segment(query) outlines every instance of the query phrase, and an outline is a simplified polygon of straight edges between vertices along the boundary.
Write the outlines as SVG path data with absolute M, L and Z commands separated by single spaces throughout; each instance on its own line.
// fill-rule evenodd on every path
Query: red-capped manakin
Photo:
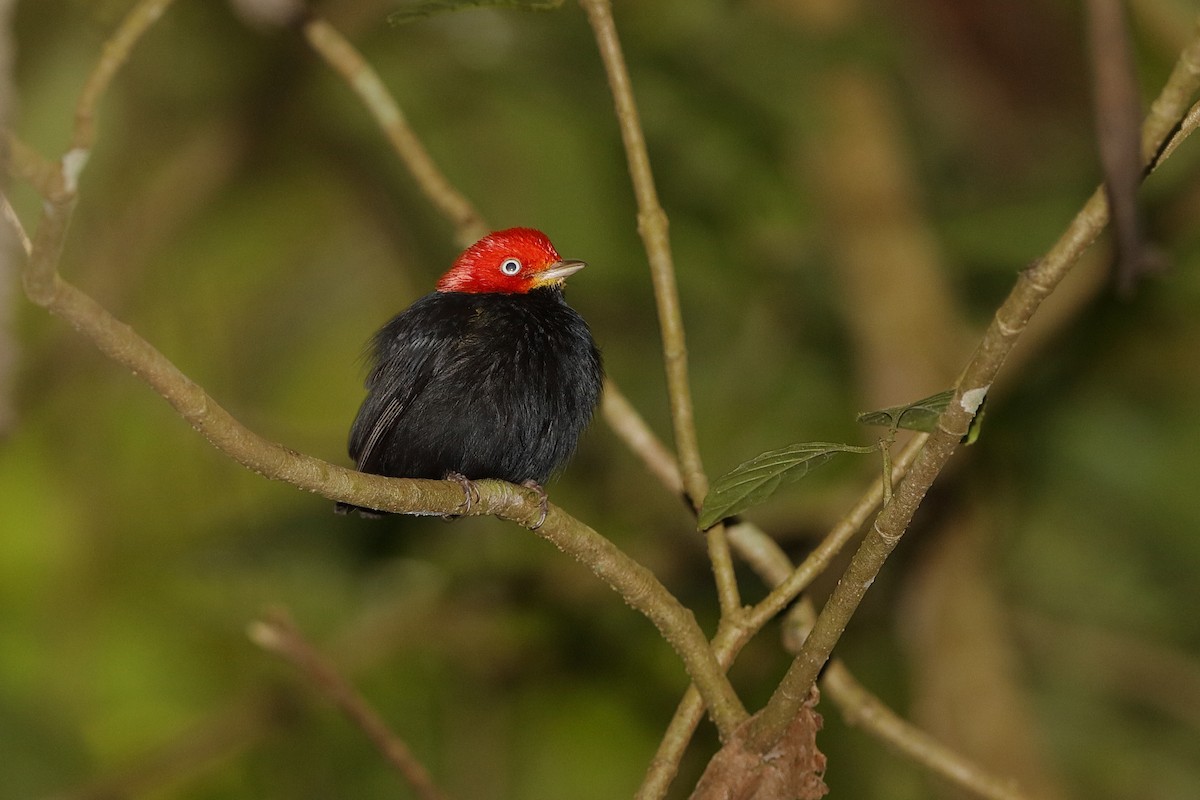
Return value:
M 458 480 L 463 486 L 468 508 L 474 491 L 469 480 L 495 478 L 534 487 L 542 494 L 543 521 L 547 502 L 541 485 L 570 458 L 598 403 L 603 379 L 602 359 L 585 320 L 564 301 L 564 279 L 586 266 L 582 261 L 562 260 L 546 235 L 531 228 L 511 228 L 489 234 L 465 250 L 436 285 L 436 291 L 422 297 L 387 323 L 372 339 L 366 397 L 350 430 L 349 453 L 359 471 L 396 477 Z M 340 502 L 337 511 L 344 513 L 356 507 Z

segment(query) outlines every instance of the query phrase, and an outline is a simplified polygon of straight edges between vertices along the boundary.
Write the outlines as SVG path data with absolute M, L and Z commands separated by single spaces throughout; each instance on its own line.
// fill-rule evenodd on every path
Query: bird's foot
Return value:
M 536 530 L 540 528 L 545 521 L 548 513 L 548 495 L 544 488 L 538 483 L 531 478 L 522 482 L 521 486 L 534 490 L 539 496 L 539 503 L 540 515 L 536 523 L 529 527 L 530 530 Z
M 464 494 L 463 502 L 457 508 L 455 514 L 445 515 L 444 519 L 453 519 L 463 514 L 469 514 L 475 503 L 480 500 L 479 490 L 472 481 L 462 474 L 457 472 L 450 472 L 446 474 L 445 479 L 458 483 Z

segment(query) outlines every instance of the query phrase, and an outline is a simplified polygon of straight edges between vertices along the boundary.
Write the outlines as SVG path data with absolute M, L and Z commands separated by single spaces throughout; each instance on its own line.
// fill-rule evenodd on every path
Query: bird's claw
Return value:
M 480 500 L 479 490 L 472 481 L 462 474 L 457 472 L 450 472 L 446 474 L 445 479 L 456 482 L 463 489 L 464 499 L 457 508 L 455 514 L 448 515 L 444 518 L 451 519 L 461 515 L 470 513 L 475 503 Z
M 529 527 L 529 530 L 536 530 L 540 528 L 545 521 L 548 513 L 548 495 L 543 487 L 534 480 L 530 479 L 522 482 L 521 486 L 534 490 L 539 495 L 539 503 L 540 515 L 536 523 Z

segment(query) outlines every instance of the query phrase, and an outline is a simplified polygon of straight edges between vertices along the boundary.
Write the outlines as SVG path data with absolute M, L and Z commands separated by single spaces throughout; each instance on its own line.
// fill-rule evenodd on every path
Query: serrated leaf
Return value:
M 401 8 L 388 14 L 388 23 L 395 25 L 403 24 L 443 13 L 473 8 L 504 8 L 529 11 L 548 11 L 557 9 L 563 4 L 563 0 L 415 0 L 401 4 Z
M 954 390 L 950 389 L 911 403 L 859 414 L 856 419 L 861 424 L 928 432 L 932 432 L 939 417 L 949 404 L 954 395 Z
M 878 452 L 874 447 L 859 447 L 838 443 L 813 442 L 796 444 L 777 450 L 766 452 L 742 464 L 714 481 L 705 499 L 699 516 L 698 525 L 701 530 L 706 530 L 722 520 L 742 512 L 768 499 L 784 484 L 798 480 L 839 452 L 864 453 Z

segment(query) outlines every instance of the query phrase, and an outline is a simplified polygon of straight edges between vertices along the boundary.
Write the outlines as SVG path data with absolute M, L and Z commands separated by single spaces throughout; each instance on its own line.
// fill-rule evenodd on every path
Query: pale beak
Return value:
M 548 268 L 536 275 L 535 282 L 538 286 L 555 284 L 560 283 L 570 276 L 587 266 L 585 261 L 577 260 L 561 260 L 551 264 Z

